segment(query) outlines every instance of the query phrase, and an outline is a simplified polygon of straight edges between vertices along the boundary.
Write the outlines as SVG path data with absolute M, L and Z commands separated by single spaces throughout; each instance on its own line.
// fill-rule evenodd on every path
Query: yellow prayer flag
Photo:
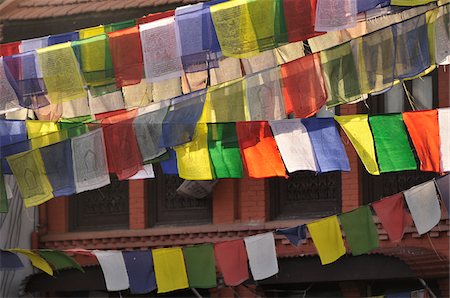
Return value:
M 79 33 L 80 39 L 85 39 L 91 37 L 97 36 L 98 35 L 105 34 L 105 30 L 103 25 L 99 25 L 99 26 L 92 27 L 79 30 Z
M 335 261 L 345 254 L 346 250 L 344 244 L 338 220 L 336 215 L 335 215 L 307 224 L 308 229 L 319 255 L 322 265 L 326 265 Z
M 348 116 L 335 116 L 335 120 L 338 122 L 349 138 L 360 158 L 368 172 L 373 175 L 380 175 L 379 168 L 376 160 L 374 142 L 373 138 L 368 122 L 368 115 L 350 115 Z
M 391 0 L 391 1 L 390 5 L 403 6 L 417 6 L 426 4 L 437 1 L 435 0 Z
M 67 131 L 59 132 L 58 126 L 54 121 L 50 121 L 26 120 L 26 126 L 27 130 L 28 138 L 31 139 L 31 143 L 32 149 L 36 149 L 41 148 L 45 146 L 59 142 L 68 138 Z
M 153 259 L 155 275 L 158 288 L 158 293 L 163 293 L 173 291 L 179 289 L 189 288 L 186 270 L 182 249 L 179 247 L 175 247 L 173 248 L 166 248 L 156 249 L 152 250 Z
M 43 203 L 53 198 L 53 190 L 46 174 L 44 164 L 39 150 L 37 149 L 9 156 L 6 158 L 14 175 L 26 207 L 32 207 Z
M 208 139 L 208 128 L 206 123 L 201 123 L 199 122 L 196 127 L 195 133 L 192 141 L 174 148 L 176 152 L 179 175 L 181 178 L 189 180 L 213 180 L 213 174 L 209 155 L 207 137 Z
M 19 249 L 15 248 L 17 249 L 9 249 L 9 251 L 23 254 L 24 255 L 29 258 L 33 266 L 43 271 L 52 276 L 53 276 L 53 270 L 47 261 L 46 261 L 40 256 L 36 253 L 30 250 L 24 249 Z

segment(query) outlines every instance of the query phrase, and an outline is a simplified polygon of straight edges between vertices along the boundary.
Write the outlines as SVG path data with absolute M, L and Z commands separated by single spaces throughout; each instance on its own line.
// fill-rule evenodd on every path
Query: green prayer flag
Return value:
M 106 25 L 104 25 L 105 33 L 107 33 L 124 29 L 132 27 L 136 25 L 136 20 L 134 19 L 130 20 L 128 20 L 114 23 Z
M 374 139 L 376 152 L 381 173 L 388 172 L 392 172 L 408 170 L 416 170 L 417 166 L 408 138 L 402 116 L 401 114 L 392 114 L 390 115 L 378 115 L 369 117 L 369 121 Z
M 275 29 L 275 39 L 277 46 L 279 46 L 288 43 L 288 37 L 286 24 L 285 20 L 284 9 L 284 0 L 275 0 L 275 25 L 274 23 Z
M 216 271 L 214 251 L 212 244 L 202 244 L 204 245 L 187 246 L 183 248 L 183 252 L 185 260 L 186 267 L 188 278 L 190 288 L 213 288 L 217 286 L 216 277 Z
M 82 267 L 72 258 L 63 252 L 61 251 L 52 250 L 46 249 L 42 249 L 37 251 L 41 257 L 45 259 L 46 261 L 52 265 L 53 269 L 57 270 L 73 268 L 77 269 L 84 273 L 84 271 Z
M 8 200 L 6 190 L 4 178 L 4 176 L 2 172 L 2 166 L 0 163 L 0 213 L 7 213 L 9 208 L 8 204 Z
M 216 178 L 243 178 L 243 173 L 242 164 L 239 146 L 236 131 L 236 123 L 219 123 L 217 124 L 208 124 L 208 149 L 212 162 Z
M 85 124 L 81 122 L 76 122 L 62 121 L 58 123 L 60 130 L 62 131 L 66 130 L 68 138 L 71 138 L 79 136 L 90 131 L 89 130 L 88 128 Z
M 352 251 L 352 255 L 355 256 L 367 253 L 374 249 L 378 248 L 379 246 L 378 232 L 372 218 L 370 207 L 367 205 L 342 214 L 338 216 L 345 234 L 346 239 Z

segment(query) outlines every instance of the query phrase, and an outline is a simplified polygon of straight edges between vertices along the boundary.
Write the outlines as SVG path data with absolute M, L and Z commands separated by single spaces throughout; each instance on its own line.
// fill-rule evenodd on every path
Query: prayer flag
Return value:
M 76 30 L 75 32 L 71 32 L 54 35 L 49 36 L 48 42 L 48 46 L 74 41 L 78 40 L 79 38 L 79 34 Z
M 214 86 L 218 84 L 225 83 L 242 77 L 243 73 L 241 67 L 240 59 L 229 57 L 223 57 L 217 61 L 217 67 L 213 68 L 209 70 L 210 74 L 210 86 Z
M 152 13 L 137 19 L 136 21 L 138 25 L 144 24 L 152 22 L 165 18 L 169 17 L 173 17 L 175 14 L 175 10 L 168 10 L 168 11 Z
M 277 63 L 275 55 L 274 50 L 269 50 L 261 53 L 255 56 L 245 59 L 241 59 L 241 63 L 245 73 L 247 75 L 255 74 L 259 72 L 277 67 Z
M 0 213 L 8 213 L 9 208 L 8 197 L 6 189 L 4 176 L 3 173 L 2 167 L 0 164 Z
M 10 110 L 20 107 L 18 98 L 16 93 L 10 83 L 7 77 L 4 66 L 3 57 L 0 57 L 0 115 L 4 114 Z
M 21 53 L 32 51 L 45 47 L 49 46 L 48 42 L 49 36 L 45 36 L 43 37 L 35 38 L 22 41 L 19 47 Z
M 15 41 L 17 42 L 12 42 L 1 44 L 0 45 L 0 56 L 12 56 L 12 55 L 20 53 L 20 47 L 21 41 Z
M 114 92 L 95 97 L 92 96 L 89 91 L 88 98 L 88 103 L 90 110 L 90 112 L 93 116 L 95 113 L 95 117 L 98 121 L 98 118 L 97 114 L 100 114 L 115 111 L 124 110 L 125 106 L 123 100 L 122 92 L 118 91 Z
M 31 262 L 33 266 L 39 269 L 52 276 L 53 276 L 53 271 L 51 267 L 47 261 L 46 261 L 40 256 L 35 252 L 27 249 L 21 249 L 15 248 L 17 249 L 8 249 L 9 251 L 17 253 L 20 253 L 26 256 Z
M 379 247 L 379 242 L 377 229 L 373 221 L 370 207 L 367 205 L 339 215 L 339 220 L 345 233 L 346 239 L 351 249 L 353 257 L 355 256 L 367 253 L 376 248 Z
M 308 229 L 315 246 L 318 252 L 322 265 L 332 263 L 338 259 L 346 253 L 338 220 L 336 216 L 331 216 L 326 218 L 307 224 Z
M 106 286 L 108 291 L 118 291 L 125 290 L 129 288 L 129 280 L 123 256 L 121 251 L 102 251 L 96 250 L 92 252 L 96 257 L 100 264 L 105 280 Z
M 178 175 L 178 171 L 177 162 L 176 152 L 172 149 L 168 149 L 167 151 L 169 155 L 169 158 L 166 160 L 162 160 L 160 163 L 163 173 L 169 175 Z
M 450 176 L 449 174 L 445 175 L 445 176 L 437 178 L 435 181 L 440 197 L 446 208 L 450 216 Z
M 33 149 L 40 148 L 54 143 L 59 142 L 67 138 L 67 132 L 63 131 L 64 132 L 59 133 L 59 128 L 56 122 L 52 121 L 27 120 L 25 120 L 29 140 L 31 138 L 31 144 Z
M 249 278 L 248 269 L 248 259 L 246 249 L 244 245 L 244 241 L 240 239 L 236 240 L 218 243 L 214 244 L 214 249 L 216 261 L 217 266 L 222 275 L 224 279 L 224 283 L 229 286 L 237 286 Z
M 303 125 L 305 126 L 311 141 L 317 161 L 319 169 L 321 173 L 333 171 L 350 171 L 350 164 L 341 138 L 337 129 L 333 118 L 308 118 L 301 120 Z
M 391 0 L 391 5 L 404 6 L 414 6 L 423 5 L 431 2 L 435 2 L 437 0 Z
M 357 26 L 356 25 L 357 19 L 357 0 L 345 0 L 341 1 L 327 0 L 317 0 L 316 16 L 315 21 L 315 30 L 318 31 L 326 31 L 324 32 L 341 30 Z
M 316 12 L 317 0 L 283 0 L 284 8 L 284 13 L 286 21 L 287 32 L 290 44 L 293 42 L 304 41 L 315 36 L 320 35 L 324 33 L 319 32 L 315 32 Z
M 25 121 L 9 120 L 0 120 L 0 156 L 2 159 L 2 166 L 4 174 L 12 174 L 11 170 L 5 158 L 6 156 L 29 150 L 29 144 L 30 143 L 26 142 L 27 138 L 27 132 L 25 124 Z
M 154 267 L 158 292 L 159 293 L 163 293 L 173 291 L 179 289 L 183 289 L 189 287 L 184 258 L 183 257 L 182 249 L 179 247 L 174 247 L 170 248 L 166 248 L 156 249 L 152 250 Z
M 208 60 L 211 62 L 218 58 L 222 55 L 220 45 L 217 36 L 213 21 L 211 15 L 210 7 L 226 1 L 228 0 L 211 0 L 213 1 L 203 2 L 202 19 L 202 39 L 203 49 L 208 51 Z
M 413 153 L 410 146 L 401 114 L 395 114 L 391 115 L 377 115 L 368 117 L 374 139 L 375 145 L 380 171 L 382 173 L 409 170 L 414 170 L 417 168 Z
M 292 245 L 297 246 L 304 240 L 306 239 L 306 226 L 304 223 L 303 225 L 299 225 L 295 227 L 290 228 L 278 229 L 274 232 L 277 234 L 280 234 L 285 236 L 289 241 Z
M 434 24 L 435 36 L 435 41 L 434 39 L 435 46 L 435 50 L 434 55 L 436 64 L 441 65 L 446 65 L 450 64 L 450 30 L 449 26 L 450 22 L 450 16 L 449 9 L 450 5 L 439 6 L 438 10 L 437 17 Z M 429 43 L 433 42 L 429 40 Z
M 213 288 L 217 286 L 216 277 L 216 269 L 215 262 L 214 249 L 212 244 L 202 244 L 204 245 L 186 246 L 183 248 L 183 252 L 186 265 L 187 272 L 189 283 L 189 288 Z
M 278 273 L 278 263 L 276 253 L 275 244 L 275 240 L 272 232 L 267 233 L 255 235 L 253 236 L 245 237 L 244 240 L 249 261 L 250 267 L 252 274 L 254 280 L 260 280 L 265 279 L 274 275 Z
M 104 25 L 104 29 L 105 33 L 110 33 L 112 32 L 121 30 L 136 26 L 136 19 L 129 19 L 131 20 L 120 21 L 122 22 L 117 22 L 106 25 Z
M 364 12 L 375 8 L 380 6 L 382 7 L 386 6 L 390 4 L 390 0 L 357 0 L 357 9 L 358 13 L 360 12 Z
M 2 271 L 9 270 L 16 270 L 24 267 L 24 266 L 22 262 L 18 256 L 12 252 L 5 250 L 0 250 L 0 268 Z
M 65 269 L 74 268 L 84 273 L 84 271 L 82 267 L 72 258 L 65 253 L 61 251 L 46 249 L 41 249 L 36 252 L 43 258 L 51 265 L 54 270 L 58 270 Z
M 440 167 L 441 171 L 446 172 L 450 172 L 450 108 L 439 108 L 438 111 L 439 133 L 440 139 L 440 160 L 441 162 Z
M 130 285 L 130 290 L 132 294 L 145 294 L 150 292 L 156 289 L 156 285 L 155 274 L 153 268 L 153 260 L 151 251 L 122 251 L 123 256 L 127 271 Z
M 441 211 L 436 192 L 436 187 L 434 181 L 429 181 L 411 188 L 405 191 L 404 190 L 404 195 L 418 233 L 421 235 L 429 231 L 440 222 L 441 215 Z

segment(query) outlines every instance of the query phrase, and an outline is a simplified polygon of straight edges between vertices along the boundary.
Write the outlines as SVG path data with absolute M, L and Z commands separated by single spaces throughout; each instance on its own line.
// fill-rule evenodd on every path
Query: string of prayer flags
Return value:
M 450 214 L 450 176 L 448 173 L 447 175 L 437 178 L 435 181 L 440 197 L 446 208 L 448 213 Z
M 41 204 L 53 198 L 52 187 L 46 175 L 44 164 L 39 150 L 32 150 L 9 156 L 6 158 L 14 175 L 26 208 Z
M 439 108 L 438 111 L 439 133 L 440 139 L 440 157 L 441 163 L 440 167 L 441 171 L 446 172 L 450 171 L 450 108 Z
M 172 248 L 164 248 L 156 249 L 152 250 L 154 267 L 157 285 L 158 289 L 157 293 L 164 293 L 180 289 L 188 288 L 189 287 L 185 264 L 181 247 L 174 247 Z
M 410 78 L 418 75 L 430 67 L 430 58 L 429 54 L 427 26 L 425 14 L 423 14 L 402 22 L 394 24 L 392 27 L 396 41 L 395 70 L 396 78 L 401 79 Z
M 213 171 L 208 150 L 208 127 L 206 123 L 198 123 L 196 127 L 194 138 L 189 142 L 174 148 L 176 152 L 178 171 L 178 175 L 182 178 L 188 180 L 213 180 Z
M 361 92 L 359 82 L 358 73 L 356 67 L 350 42 L 348 42 L 320 52 L 320 56 L 324 79 L 328 95 L 327 106 L 333 106 L 356 101 L 361 98 Z M 342 6 L 342 3 L 338 3 L 333 1 L 334 5 Z
M 450 21 L 449 5 L 445 5 L 438 8 L 438 12 L 437 17 L 434 24 L 435 36 L 435 50 L 434 55 L 436 64 L 441 65 L 446 65 L 450 64 L 450 31 L 449 27 Z M 432 42 L 429 40 L 430 44 Z
M 46 173 L 52 187 L 54 197 L 67 196 L 74 194 L 76 191 L 74 180 L 71 141 L 70 139 L 45 147 L 39 149 L 43 160 Z
M 17 249 L 7 249 L 11 252 L 19 253 L 24 255 L 29 259 L 33 266 L 39 269 L 52 276 L 53 276 L 53 270 L 48 262 L 44 259 L 37 253 L 27 249 L 21 249 L 15 248 Z
M 178 173 L 177 161 L 176 152 L 172 149 L 168 149 L 167 152 L 168 156 L 169 155 L 168 159 L 160 161 L 160 165 L 163 173 L 169 175 L 177 175 Z
M 274 236 L 272 232 L 262 234 L 246 237 L 244 239 L 245 244 L 249 261 L 250 267 L 252 274 L 254 280 L 260 280 L 265 279 L 274 275 L 278 273 L 279 269 L 276 255 L 275 242 Z
M 214 171 L 215 178 L 243 178 L 243 171 L 239 145 L 236 132 L 236 123 L 218 123 L 216 124 L 208 124 L 208 149 Z
M 306 129 L 299 119 L 286 119 L 288 120 L 270 121 L 269 123 L 282 158 L 287 171 L 290 173 L 297 171 L 304 170 L 319 172 L 319 170 L 313 148 L 310 138 Z
M 376 213 L 379 219 L 382 224 L 383 228 L 387 233 L 391 242 L 397 243 L 400 242 L 403 236 L 406 226 L 408 226 L 411 221 L 411 217 L 405 208 L 403 193 L 399 193 L 394 195 L 393 195 L 372 203 L 372 206 Z
M 224 281 L 225 285 L 230 286 L 236 286 L 247 280 L 249 278 L 248 267 L 248 258 L 246 249 L 244 243 L 245 242 L 241 239 L 229 241 L 214 244 L 214 249 L 217 267 L 222 274 Z
M 429 231 L 440 222 L 441 214 L 441 210 L 437 196 L 435 183 L 433 181 L 429 181 L 411 188 L 405 191 L 404 190 L 404 195 L 418 233 L 421 235 Z
M 206 98 L 206 94 L 204 90 L 198 91 L 172 99 L 171 105 L 162 125 L 162 135 L 160 145 L 162 147 L 172 147 L 184 144 L 192 140 L 197 123 L 202 114 Z
M 365 205 L 351 211 L 339 215 L 338 217 L 344 231 L 346 239 L 351 249 L 353 256 L 356 256 L 370 252 L 370 251 L 379 247 L 379 242 L 377 229 L 373 221 L 371 211 L 369 206 Z
M 334 116 L 335 119 L 340 125 L 350 140 L 359 156 L 366 169 L 370 174 L 375 175 L 379 175 L 380 173 L 378 165 L 376 160 L 374 140 L 369 125 L 368 119 L 368 115 L 349 115 L 347 116 Z
M 203 288 L 201 289 L 213 288 L 217 286 L 216 275 L 216 269 L 215 262 L 214 249 L 212 244 L 205 244 L 201 245 L 188 246 L 183 247 L 183 253 L 185 261 L 187 272 L 188 279 L 190 288 Z
M 249 118 L 251 120 L 277 120 L 286 118 L 285 113 L 284 102 L 281 91 L 280 75 L 278 67 L 276 67 L 246 76 L 244 85 L 245 85 L 246 94 L 245 97 L 247 101 Z
M 70 32 L 54 35 L 50 35 L 48 39 L 48 46 L 74 41 L 79 40 L 79 35 L 78 31 L 74 31 L 76 32 Z
M 165 148 L 159 146 L 160 140 L 162 137 L 162 123 L 168 111 L 170 101 L 167 101 L 160 104 L 151 105 L 152 109 L 147 112 L 140 115 L 135 118 L 133 124 L 137 142 L 138 142 L 140 152 L 144 163 L 154 159 L 160 156 L 166 152 Z
M 100 264 L 104 277 L 106 285 L 107 291 L 118 291 L 125 290 L 129 288 L 129 280 L 126 268 L 124 259 L 121 251 L 112 251 L 114 250 L 106 251 L 95 250 L 92 252 L 96 257 Z
M 306 226 L 304 223 L 303 225 L 299 225 L 295 227 L 280 229 L 278 229 L 274 232 L 277 234 L 284 235 L 289 241 L 292 245 L 297 246 L 304 240 L 306 239 Z
M 308 118 L 301 120 L 303 125 L 305 126 L 311 141 L 315 154 L 319 170 L 322 173 L 333 171 L 350 171 L 350 164 L 341 138 L 337 129 L 333 118 Z
M 316 11 L 317 4 L 317 0 L 283 0 L 284 9 L 284 13 L 288 36 L 288 40 L 291 44 L 293 42 L 304 41 L 310 38 L 323 34 L 315 31 Z
M 343 240 L 337 216 L 332 216 L 307 224 L 308 229 L 315 246 L 318 252 L 322 265 L 332 263 L 338 259 L 346 253 L 346 251 Z
M 0 44 L 0 56 L 4 56 L 2 57 L 8 56 L 12 56 L 12 55 L 20 53 L 20 47 L 21 41 L 15 41 L 17 42 L 12 42 L 8 43 Z
M 6 250 L 0 250 L 0 268 L 2 271 L 7 270 L 15 270 L 23 268 L 24 266 L 18 255 Z
M 144 294 L 149 293 L 157 288 L 154 270 L 153 269 L 153 260 L 152 253 L 149 249 L 149 251 L 123 251 L 122 253 L 128 275 L 130 290 L 131 294 Z
M 181 77 L 182 71 L 182 66 L 180 49 L 176 39 L 176 26 L 174 17 L 168 17 L 148 23 L 139 26 L 144 60 L 144 64 L 146 80 L 154 82 L 170 79 L 177 77 Z
M 0 115 L 4 114 L 13 109 L 19 108 L 19 101 L 16 93 L 10 83 L 7 77 L 4 66 L 3 57 L 0 57 Z
M 417 167 L 409 142 L 401 114 L 393 114 L 391 115 L 377 115 L 369 117 L 369 121 L 372 132 L 374 138 L 379 167 L 381 173 L 388 172 L 393 172 L 407 170 L 415 170 Z
M 337 2 L 332 0 L 317 0 L 317 4 L 315 22 L 315 30 L 320 32 L 324 32 L 341 30 L 357 26 L 356 25 L 357 19 L 357 1 L 353 0 L 346 0 Z
M 53 270 L 59 270 L 73 268 L 78 270 L 84 273 L 84 271 L 82 267 L 72 258 L 65 253 L 61 251 L 46 249 L 41 249 L 36 252 L 52 266 Z
M 100 128 L 74 138 L 72 138 L 72 154 L 75 182 L 76 189 L 77 193 L 102 187 L 106 185 L 110 184 L 110 177 L 108 173 L 108 164 L 106 158 L 105 142 L 102 129 Z
M 410 137 L 415 148 L 416 153 L 420 161 L 420 170 L 424 172 L 440 172 L 440 140 L 439 135 L 438 110 L 429 110 L 427 111 L 404 112 L 402 115 Z
M 281 65 L 281 71 L 283 82 L 283 92 L 285 99 L 286 114 L 294 113 L 295 116 L 299 118 L 305 118 L 313 115 L 327 102 L 327 93 L 324 82 L 319 54 L 315 53 L 316 54 L 308 55 L 285 64 Z
M 114 68 L 114 73 L 117 89 L 125 86 L 138 84 L 141 81 L 143 73 L 143 60 L 142 47 L 140 38 L 139 27 L 137 26 L 108 33 L 109 45 L 112 61 Z
M 59 103 L 85 97 L 86 93 L 84 89 L 84 82 L 81 76 L 75 55 L 69 43 L 60 44 L 51 46 L 37 50 L 37 56 L 49 98 L 52 103 Z
M 242 158 L 247 172 L 248 176 L 252 178 L 265 178 L 277 176 L 286 177 L 286 171 L 275 141 L 272 135 L 268 121 L 254 121 L 250 122 L 236 122 L 236 130 Z

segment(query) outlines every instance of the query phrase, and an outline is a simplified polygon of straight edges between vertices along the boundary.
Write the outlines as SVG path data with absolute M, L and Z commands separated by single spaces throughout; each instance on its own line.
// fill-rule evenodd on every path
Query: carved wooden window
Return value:
M 69 198 L 69 206 L 70 231 L 76 231 L 101 230 L 124 229 L 128 229 L 129 219 L 129 186 L 128 181 L 120 181 L 115 177 L 111 176 L 111 184 L 95 190 L 84 192 L 74 195 Z
M 375 96 L 370 96 L 367 102 L 367 106 L 363 105 L 362 110 L 370 115 L 389 113 L 399 113 L 405 111 L 412 111 L 413 107 L 417 110 L 433 109 L 437 107 L 438 103 L 438 86 L 437 69 L 430 74 L 419 79 L 404 82 L 405 85 L 399 84 L 395 86 L 389 91 L 383 94 Z M 414 171 L 406 171 L 390 173 L 384 173 L 378 176 L 370 175 L 367 171 L 363 170 L 363 203 L 367 203 L 375 201 L 387 196 L 406 190 L 413 186 L 429 180 L 437 176 L 437 173 L 422 172 L 418 170 Z M 409 100 L 406 94 L 405 87 L 412 96 Z M 414 148 L 412 142 L 410 147 Z
M 185 225 L 206 224 L 211 222 L 212 216 L 212 195 L 206 198 L 200 199 L 185 197 L 178 195 L 176 191 L 178 187 L 185 181 L 177 175 L 167 175 L 163 174 L 159 166 L 154 167 L 156 179 L 149 179 L 149 190 L 148 194 L 149 204 L 149 222 L 150 226 L 172 225 Z

